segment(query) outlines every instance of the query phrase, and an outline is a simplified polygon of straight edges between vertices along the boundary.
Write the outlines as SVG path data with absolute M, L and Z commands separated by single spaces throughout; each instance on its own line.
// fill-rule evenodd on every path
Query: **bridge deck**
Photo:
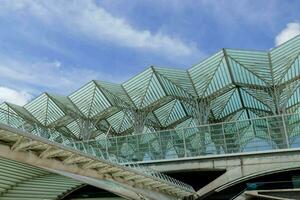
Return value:
M 30 151 L 42 159 L 54 159 L 65 165 L 76 165 L 83 169 L 90 169 L 94 170 L 105 179 L 113 180 L 117 182 L 121 182 L 135 187 L 144 188 L 167 194 L 167 195 L 181 198 L 195 194 L 194 188 L 186 184 L 155 171 L 148 168 L 142 167 L 137 164 L 128 163 L 128 161 L 102 153 L 100 149 L 95 148 L 90 145 L 71 142 L 70 138 L 65 137 L 50 131 L 49 129 L 44 129 L 37 127 L 29 133 L 24 126 L 20 118 L 14 116 L 10 116 L 10 120 L 7 124 L 0 123 L 0 139 L 2 143 L 10 147 L 11 150 L 15 152 L 20 151 Z

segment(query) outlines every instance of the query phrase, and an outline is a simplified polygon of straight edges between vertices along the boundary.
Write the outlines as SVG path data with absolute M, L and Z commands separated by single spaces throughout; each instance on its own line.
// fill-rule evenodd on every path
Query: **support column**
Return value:
M 144 128 L 145 126 L 145 122 L 149 113 L 145 111 L 137 110 L 130 110 L 131 115 L 133 119 L 133 123 L 134 129 L 135 134 L 139 134 L 143 133 Z
M 208 124 L 208 118 L 210 111 L 210 104 L 208 99 L 195 99 L 193 102 L 194 106 L 193 104 L 194 109 L 193 116 L 196 121 L 196 125 L 199 126 L 203 125 Z M 201 129 L 199 129 L 200 139 L 200 154 L 205 154 L 206 152 L 205 136 L 205 132 L 201 131 Z
M 280 103 L 280 97 L 282 93 L 282 89 L 278 88 L 275 86 L 271 87 L 271 88 L 268 93 L 269 93 L 269 94 L 272 98 L 274 106 L 272 111 L 273 113 L 273 115 L 279 115 L 285 113 L 285 109 Z
M 149 113 L 148 111 L 133 109 L 131 109 L 127 111 L 129 113 L 132 118 L 133 122 L 133 127 L 135 135 L 136 134 L 142 134 L 144 130 L 145 126 L 145 123 L 147 119 Z M 148 143 L 144 143 L 141 140 L 142 137 L 138 137 L 138 145 L 139 149 L 136 157 L 137 160 L 141 161 L 143 160 L 146 153 L 150 156 L 150 152 L 148 150 L 149 148 Z
M 93 130 L 92 122 L 88 119 L 79 119 L 79 123 L 77 124 L 79 124 L 80 132 L 83 142 L 84 141 L 90 140 L 92 138 Z
M 277 146 L 277 148 L 281 149 L 288 148 L 289 144 L 287 141 L 288 141 L 288 135 L 286 131 L 284 121 L 282 117 L 274 117 L 269 119 L 270 128 L 270 132 L 271 138 Z M 272 112 L 273 115 L 281 115 L 286 113 L 285 106 L 285 104 L 280 101 L 280 97 L 283 91 L 283 88 L 278 88 L 275 86 L 273 86 L 269 93 L 272 98 L 274 105 Z

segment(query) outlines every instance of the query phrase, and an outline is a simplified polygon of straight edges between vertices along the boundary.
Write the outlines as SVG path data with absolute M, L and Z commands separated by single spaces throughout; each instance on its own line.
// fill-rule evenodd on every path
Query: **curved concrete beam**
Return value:
M 200 197 L 203 198 L 207 196 L 213 192 L 219 192 L 231 186 L 246 180 L 269 174 L 296 169 L 300 168 L 300 158 L 299 154 L 296 155 L 290 152 L 285 153 L 281 152 L 282 154 L 266 155 L 262 158 L 258 156 L 254 156 L 249 158 L 236 158 L 236 160 L 239 160 L 240 165 L 232 166 L 228 166 L 225 173 L 201 189 L 197 192 Z M 238 163 L 238 161 L 235 162 Z

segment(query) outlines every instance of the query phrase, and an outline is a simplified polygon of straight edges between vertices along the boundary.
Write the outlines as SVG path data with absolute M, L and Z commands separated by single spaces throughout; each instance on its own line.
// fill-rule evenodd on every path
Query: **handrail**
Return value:
M 229 121 L 213 123 L 200 125 L 199 126 L 187 127 L 178 128 L 172 129 L 166 129 L 153 132 L 147 133 L 148 134 L 157 133 L 162 133 L 170 131 L 178 130 L 178 131 L 191 128 L 199 128 L 214 126 L 221 125 L 221 126 L 225 124 L 231 124 L 235 122 L 239 122 L 239 123 L 252 121 L 259 120 L 274 118 L 279 117 L 291 116 L 296 115 L 300 115 L 300 113 L 286 113 L 284 114 L 278 114 L 269 116 L 250 118 L 252 119 L 244 119 L 236 121 Z M 120 136 L 115 136 L 109 138 L 120 138 L 125 137 L 128 135 L 118 135 Z M 130 136 L 132 136 L 145 135 L 145 133 L 137 133 L 139 134 L 129 135 Z M 97 141 L 97 139 L 96 139 L 85 140 L 87 141 L 90 142 L 94 141 Z
M 179 129 L 174 129 L 144 134 L 129 135 L 123 136 L 118 136 L 96 140 L 84 141 L 87 143 L 121 157 L 125 157 L 133 161 L 146 161 L 146 159 L 155 160 L 171 159 L 212 155 L 239 153 L 270 150 L 285 149 L 300 147 L 300 118 L 300 113 L 293 113 L 291 114 L 277 115 L 252 119 L 219 123 Z M 123 145 L 127 143 L 127 152 L 126 147 Z M 130 154 L 130 150 L 135 152 Z

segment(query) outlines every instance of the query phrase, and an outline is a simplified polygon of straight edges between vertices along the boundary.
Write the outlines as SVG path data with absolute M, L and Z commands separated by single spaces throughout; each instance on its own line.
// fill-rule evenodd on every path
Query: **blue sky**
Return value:
M 141 72 L 151 65 L 186 69 L 223 48 L 231 48 L 261 50 L 267 50 L 300 33 L 300 2 L 296 0 L 204 0 L 191 1 L 173 0 L 78 0 L 53 0 L 49 1 L 25 0 L 0 0 L 0 101 L 9 101 L 22 105 L 32 98 L 45 91 L 67 95 L 92 79 L 96 79 L 120 83 Z

